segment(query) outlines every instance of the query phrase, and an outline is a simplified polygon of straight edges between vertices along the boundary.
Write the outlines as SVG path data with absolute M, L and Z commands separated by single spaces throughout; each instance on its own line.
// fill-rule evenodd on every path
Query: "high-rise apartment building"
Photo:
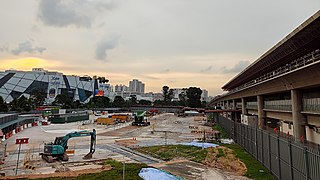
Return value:
M 201 100 L 202 101 L 206 101 L 207 103 L 209 99 L 208 96 L 208 91 L 206 89 L 202 89 Z
M 128 91 L 128 87 L 125 85 L 119 84 L 121 85 L 115 85 L 115 92 L 127 92 Z
M 136 79 L 133 79 L 133 80 L 129 82 L 129 92 L 134 93 L 140 93 L 140 94 L 145 92 L 145 84 L 140 81 Z

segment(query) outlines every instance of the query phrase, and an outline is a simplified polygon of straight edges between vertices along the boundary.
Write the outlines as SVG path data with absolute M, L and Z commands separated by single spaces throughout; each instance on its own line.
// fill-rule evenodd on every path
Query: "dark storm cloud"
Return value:
M 30 53 L 40 53 L 40 54 L 47 49 L 43 47 L 33 47 L 32 43 L 30 42 L 32 41 L 27 40 L 27 41 L 19 43 L 18 47 L 16 48 L 11 50 L 11 53 L 15 55 L 18 55 L 25 52 Z
M 104 39 L 99 42 L 98 43 L 96 47 L 95 56 L 96 59 L 101 60 L 105 60 L 107 56 L 107 51 L 115 48 L 119 41 L 120 38 L 121 37 L 116 35 L 109 38 Z
M 240 61 L 232 67 L 231 68 L 225 67 L 222 68 L 222 72 L 225 73 L 237 73 L 241 71 L 249 65 L 251 63 L 248 61 Z
M 56 0 L 41 0 L 39 6 L 38 18 L 46 25 L 51 26 L 59 27 L 63 27 L 73 25 L 77 27 L 83 27 L 90 28 L 93 22 L 94 22 L 95 18 L 98 13 L 103 11 L 112 9 L 114 7 L 114 3 L 111 1 L 98 1 L 100 0 L 93 1 L 85 0 L 81 1 L 73 0 L 68 1 Z
M 208 72 L 212 70 L 213 66 L 212 65 L 208 67 L 199 71 L 203 72 Z

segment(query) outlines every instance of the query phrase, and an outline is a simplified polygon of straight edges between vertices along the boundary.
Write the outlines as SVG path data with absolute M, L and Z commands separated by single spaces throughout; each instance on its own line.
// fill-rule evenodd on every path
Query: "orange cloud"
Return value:
M 37 58 L 32 57 L 28 57 L 26 58 L 16 59 L 12 59 L 0 60 L 1 64 L 0 70 L 16 69 L 17 70 L 24 70 L 28 71 L 32 69 L 33 68 L 38 67 L 52 70 L 52 68 L 56 68 L 60 63 L 56 61 L 52 60 L 48 60 Z

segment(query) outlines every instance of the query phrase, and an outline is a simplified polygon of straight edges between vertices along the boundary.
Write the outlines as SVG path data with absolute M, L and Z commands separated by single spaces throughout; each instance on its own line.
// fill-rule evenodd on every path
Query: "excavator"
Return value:
M 53 163 L 54 159 L 58 159 L 64 161 L 68 161 L 69 159 L 68 154 L 67 156 L 66 151 L 68 148 L 68 140 L 74 137 L 78 137 L 91 136 L 90 150 L 88 154 L 83 157 L 83 159 L 91 159 L 94 152 L 95 152 L 96 138 L 96 131 L 94 128 L 92 132 L 90 132 L 86 130 L 78 131 L 69 133 L 64 136 L 60 137 L 56 137 L 55 141 L 50 143 L 45 143 L 44 146 L 44 152 L 40 154 L 44 160 L 45 160 L 49 163 Z
M 132 122 L 132 126 L 149 126 L 150 124 L 145 117 L 146 111 L 138 111 L 134 116 L 134 121 Z

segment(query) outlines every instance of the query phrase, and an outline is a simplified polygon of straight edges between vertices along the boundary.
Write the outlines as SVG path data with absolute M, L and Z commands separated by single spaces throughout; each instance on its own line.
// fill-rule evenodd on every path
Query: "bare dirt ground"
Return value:
M 209 148 L 209 151 L 204 163 L 209 167 L 211 167 L 225 170 L 225 171 L 233 173 L 240 176 L 245 175 L 245 174 L 247 171 L 247 169 L 244 163 L 239 160 L 235 155 L 231 149 L 225 147 L 219 146 L 221 147 L 213 148 Z M 223 154 L 221 157 L 218 157 L 219 153 L 219 150 L 223 152 L 224 156 Z
M 171 144 L 178 144 L 182 142 L 190 142 L 197 138 L 197 134 L 191 133 L 189 126 L 196 126 L 201 130 L 210 128 L 201 125 L 199 121 L 194 121 L 194 117 L 178 117 L 172 114 L 162 114 L 147 119 L 151 122 L 151 126 L 143 127 L 131 126 L 131 123 L 121 124 L 107 127 L 102 125 L 88 125 L 87 130 L 91 131 L 93 128 L 97 130 L 97 142 L 96 151 L 91 161 L 99 161 L 103 159 L 111 158 L 119 161 L 132 162 L 139 162 L 146 163 L 153 166 L 166 170 L 171 173 L 182 177 L 186 179 L 246 179 L 245 177 L 235 176 L 225 171 L 217 169 L 222 167 L 214 166 L 212 159 L 207 158 L 207 165 L 197 163 L 186 160 L 176 160 L 173 162 L 167 162 L 163 164 L 155 164 L 143 157 L 123 150 L 120 146 L 125 146 L 129 147 L 136 146 L 149 146 Z M 79 130 L 79 124 L 74 123 L 59 125 L 51 125 L 43 127 L 32 127 L 20 132 L 2 143 L 7 143 L 9 155 L 5 160 L 5 164 L 0 166 L 0 172 L 5 172 L 8 178 L 14 179 L 18 177 L 37 178 L 69 176 L 76 176 L 80 174 L 101 172 L 109 168 L 101 167 L 92 168 L 86 164 L 80 165 L 75 168 L 71 163 L 80 162 L 85 162 L 82 158 L 88 151 L 90 141 L 90 137 L 78 138 L 70 139 L 69 144 L 69 149 L 74 150 L 74 154 L 69 156 L 69 161 L 62 164 L 69 170 L 66 172 L 56 172 L 59 168 L 60 162 L 54 163 L 56 167 L 41 160 L 38 153 L 43 151 L 43 143 L 53 141 L 55 137 L 64 135 L 70 132 Z M 30 144 L 22 146 L 22 151 L 20 158 L 18 176 L 12 176 L 14 171 L 12 171 L 15 167 L 17 159 L 17 146 L 15 143 L 15 138 L 29 137 Z M 28 170 L 23 169 L 22 165 L 27 151 L 31 151 L 32 156 L 36 157 L 37 166 L 36 171 Z M 44 173 L 51 174 L 45 177 Z
M 139 143 L 139 141 L 132 139 L 123 139 L 121 140 L 115 140 L 115 143 L 119 145 L 129 147 L 138 143 Z
M 174 160 L 163 163 L 155 164 L 151 166 L 162 169 L 171 173 L 177 176 L 182 177 L 187 180 L 195 180 L 193 179 L 200 180 L 248 180 L 248 178 L 223 171 L 218 169 L 214 169 L 209 167 L 205 165 L 190 161 L 186 159 L 174 159 Z
M 12 176 L 2 177 L 0 179 L 17 179 L 21 178 L 34 179 L 44 178 L 61 177 L 76 177 L 83 174 L 98 173 L 103 171 L 107 171 L 112 169 L 113 168 L 109 165 L 102 165 L 97 167 L 95 166 L 84 166 L 80 168 L 71 170 L 69 169 L 65 171 L 61 172 L 57 172 L 48 174 L 28 174 L 16 176 Z

